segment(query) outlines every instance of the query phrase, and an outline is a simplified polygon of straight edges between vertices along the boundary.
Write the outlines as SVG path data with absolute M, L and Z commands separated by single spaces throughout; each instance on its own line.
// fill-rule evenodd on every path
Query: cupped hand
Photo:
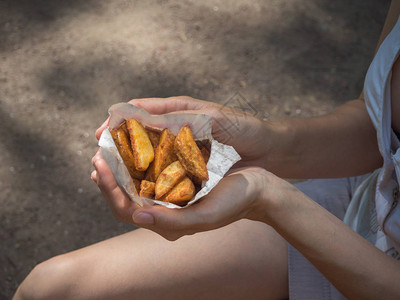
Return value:
M 194 204 L 184 209 L 171 209 L 157 205 L 138 208 L 134 211 L 132 217 L 133 223 L 141 227 L 149 229 L 159 234 L 169 240 L 175 240 L 183 236 L 219 228 L 244 218 L 258 220 L 261 216 L 260 212 L 256 209 L 260 206 L 261 184 L 264 179 L 264 170 L 257 168 L 244 168 L 231 173 L 223 178 L 218 184 L 210 193 Z
M 211 116 L 213 128 L 212 132 L 214 139 L 222 143 L 233 146 L 243 159 L 234 167 L 255 166 L 265 167 L 266 157 L 269 151 L 274 145 L 274 139 L 275 135 L 272 123 L 267 122 L 257 118 L 247 113 L 217 103 L 195 99 L 190 97 L 180 96 L 182 97 L 158 98 L 135 99 L 128 102 L 143 108 L 151 114 L 184 113 L 190 113 L 205 114 Z M 96 132 L 96 137 L 99 139 L 102 132 L 108 125 L 108 118 Z
M 173 97 L 165 99 L 161 98 L 137 99 L 129 102 L 143 108 L 152 114 L 181 113 L 191 113 L 206 114 L 211 117 L 213 124 L 213 137 L 220 142 L 232 145 L 242 158 L 229 175 L 222 179 L 212 191 L 198 203 L 185 209 L 173 210 L 160 206 L 141 208 L 129 199 L 125 193 L 117 184 L 110 170 L 98 151 L 92 160 L 96 170 L 92 173 L 92 178 L 97 184 L 116 218 L 121 221 L 138 225 L 155 231 L 168 239 L 176 239 L 183 235 L 190 234 L 223 226 L 242 218 L 255 218 L 256 210 L 255 205 L 260 188 L 266 171 L 256 166 L 263 166 L 263 161 L 271 143 L 269 136 L 269 127 L 267 123 L 248 114 L 216 103 L 199 100 L 188 97 Z M 96 137 L 99 138 L 104 129 L 108 126 L 109 119 L 107 119 L 96 132 Z M 240 167 L 245 169 L 236 169 Z
M 184 209 L 171 209 L 158 205 L 141 207 L 131 201 L 116 183 L 111 171 L 101 156 L 97 153 L 92 162 L 97 170 L 92 173 L 92 178 L 98 185 L 103 195 L 109 204 L 116 219 L 154 231 L 169 240 L 175 240 L 183 236 L 218 228 L 244 218 L 256 220 L 261 220 L 264 214 L 261 196 L 267 174 L 273 175 L 260 168 L 241 168 L 231 173 L 222 179 L 212 191 L 198 202 Z
M 132 215 L 135 210 L 139 207 L 135 202 L 131 201 L 125 192 L 120 188 L 116 182 L 113 174 L 106 162 L 102 157 L 99 150 L 92 159 L 92 163 L 95 169 L 91 174 L 91 178 L 98 186 L 103 196 L 106 200 L 113 214 L 116 219 L 122 222 L 128 223 L 132 223 Z

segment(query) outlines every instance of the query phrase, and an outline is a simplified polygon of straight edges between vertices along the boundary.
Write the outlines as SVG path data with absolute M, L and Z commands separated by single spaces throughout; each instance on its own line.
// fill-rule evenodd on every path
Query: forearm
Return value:
M 303 119 L 290 119 L 275 123 L 270 123 L 266 126 L 273 127 L 274 136 L 272 144 L 268 150 L 264 167 L 281 177 L 290 178 L 318 178 L 355 176 L 366 173 L 381 166 L 382 160 L 378 148 L 376 138 L 376 132 L 368 115 L 364 102 L 360 100 L 355 100 L 345 104 L 330 114 L 319 117 Z
M 273 124 L 279 136 L 276 143 L 272 147 L 264 167 L 283 177 L 292 178 L 342 177 L 362 174 L 381 166 L 382 159 L 377 148 L 376 133 L 368 116 L 364 102 L 360 100 L 355 100 L 344 105 L 329 115 L 321 117 L 308 119 L 293 119 Z M 392 29 L 399 16 L 400 10 L 400 0 L 393 0 L 391 5 L 378 43 L 378 47 Z
M 283 187 L 279 184 L 269 182 L 269 188 L 263 191 L 264 206 L 262 211 L 267 212 L 260 220 L 270 225 L 293 246 L 297 249 L 340 291 L 349 299 L 381 299 L 385 294 L 384 299 L 400 299 L 400 286 L 395 282 L 400 274 L 400 263 L 392 258 L 386 255 L 353 231 L 341 221 L 292 186 L 288 184 Z M 279 185 L 280 194 L 271 201 L 271 192 L 274 188 L 270 185 Z

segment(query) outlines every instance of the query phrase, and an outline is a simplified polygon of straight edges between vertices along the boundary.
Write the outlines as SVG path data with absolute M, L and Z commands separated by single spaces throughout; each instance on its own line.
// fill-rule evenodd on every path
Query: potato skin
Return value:
M 194 139 L 191 131 L 188 126 L 183 126 L 180 130 L 178 134 L 175 139 L 174 148 L 175 148 L 175 152 L 179 160 L 188 173 L 196 177 L 202 181 L 209 179 L 206 165 L 203 156 Z
M 154 150 L 148 135 L 146 131 L 142 125 L 138 121 L 134 119 L 126 119 L 126 125 L 129 133 L 136 169 L 140 171 L 144 171 L 148 168 L 150 163 L 154 160 Z
M 192 181 L 186 176 L 166 194 L 160 199 L 163 201 L 168 202 L 183 206 L 184 205 L 194 197 L 195 193 L 195 187 Z
M 155 191 L 155 184 L 156 183 L 145 180 L 142 180 L 140 184 L 140 190 L 139 195 L 140 197 L 151 198 L 149 199 L 153 198 Z
M 159 175 L 167 166 L 178 159 L 175 153 L 174 149 L 174 145 L 175 135 L 168 129 L 164 129 L 159 137 L 158 144 L 157 148 L 155 148 L 155 154 L 154 161 L 150 165 L 146 172 L 145 179 L 149 181 L 156 182 Z
M 132 178 L 133 182 L 137 192 L 141 191 L 140 190 L 140 187 L 141 181 L 135 178 Z
M 175 153 L 174 148 L 175 135 L 168 129 L 164 129 L 161 134 L 158 146 L 155 151 L 155 156 L 153 164 L 154 164 L 154 176 L 156 180 L 160 173 L 170 164 L 178 159 Z
M 143 179 L 145 173 L 136 169 L 134 157 L 130 144 L 129 137 L 126 132 L 124 126 L 124 122 L 119 128 L 111 130 L 110 132 L 113 138 L 115 144 L 123 160 L 126 167 L 127 167 L 128 171 L 132 178 Z
M 146 131 L 148 135 L 152 145 L 154 149 L 156 149 L 159 143 L 161 133 L 154 130 L 148 129 L 146 129 Z
M 154 160 L 149 166 L 145 174 L 145 180 L 153 182 L 156 182 L 155 174 L 154 169 Z
M 160 174 L 156 181 L 155 186 L 155 199 L 159 199 L 165 194 L 173 188 L 181 179 L 185 177 L 186 171 L 182 165 L 179 161 L 175 161 L 165 168 Z

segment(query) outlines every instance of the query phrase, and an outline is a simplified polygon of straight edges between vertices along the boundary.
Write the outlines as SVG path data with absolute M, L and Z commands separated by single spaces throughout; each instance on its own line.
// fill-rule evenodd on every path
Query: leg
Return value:
M 170 242 L 149 231 L 140 229 L 49 260 L 37 266 L 23 282 L 17 292 L 14 299 L 192 299 L 276 299 L 288 297 L 287 244 L 271 227 L 261 223 L 242 220 L 223 228 L 182 238 L 174 242 Z

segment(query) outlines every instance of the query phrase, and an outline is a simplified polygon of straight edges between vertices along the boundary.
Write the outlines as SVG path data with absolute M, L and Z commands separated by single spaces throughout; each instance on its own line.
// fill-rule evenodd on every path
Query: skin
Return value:
M 265 122 L 242 114 L 239 127 L 228 133 L 217 126 L 227 121 L 232 111 L 212 103 L 185 97 L 162 99 L 138 99 L 130 101 L 154 114 L 185 111 L 209 114 L 214 120 L 213 136 L 221 142 L 228 141 L 244 158 L 201 202 L 182 210 L 171 210 L 158 206 L 139 208 L 129 200 L 119 188 L 103 159 L 97 153 L 93 159 L 95 170 L 92 175 L 117 219 L 140 226 L 144 228 L 47 261 L 35 268 L 18 290 L 14 299 L 48 299 L 57 298 L 70 299 L 179 298 L 199 297 L 232 298 L 288 298 L 286 240 L 296 248 L 318 268 L 346 298 L 379 299 L 400 299 L 400 287 L 396 281 L 400 273 L 400 263 L 381 252 L 324 209 L 279 176 L 299 178 L 353 176 L 371 171 L 382 164 L 376 141 L 376 133 L 366 111 L 362 96 L 326 116 L 307 119 L 295 119 L 274 123 Z M 400 126 L 400 67 L 397 61 L 392 70 L 392 126 L 398 133 Z M 392 28 L 400 12 L 400 1 L 393 1 L 380 39 L 380 43 Z M 107 120 L 96 133 L 98 138 L 107 125 Z M 228 140 L 233 135 L 241 138 Z

